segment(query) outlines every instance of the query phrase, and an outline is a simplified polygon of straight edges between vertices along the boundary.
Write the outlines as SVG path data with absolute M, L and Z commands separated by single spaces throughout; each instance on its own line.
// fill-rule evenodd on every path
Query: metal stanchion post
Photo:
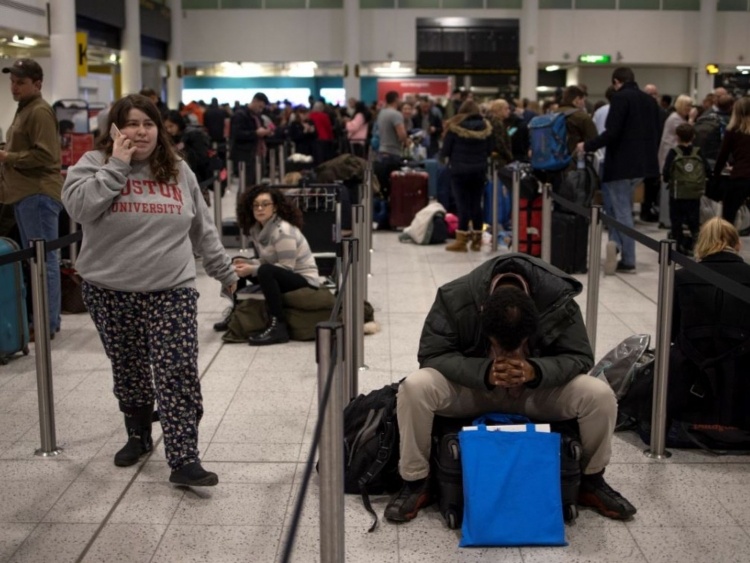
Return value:
M 356 330 L 358 311 L 358 289 L 357 284 L 358 268 L 359 240 L 348 237 L 343 239 L 343 272 L 349 271 L 346 283 L 340 290 L 344 292 L 343 303 L 343 322 L 345 331 L 344 340 L 345 347 L 344 358 L 345 371 L 344 390 L 345 399 L 347 403 L 358 395 L 358 372 L 361 364 L 357 355 Z
M 356 316 L 354 328 L 356 366 L 361 370 L 369 369 L 365 363 L 364 350 L 364 303 L 367 297 L 367 278 L 365 256 L 367 252 L 364 242 L 366 240 L 365 231 L 366 227 L 365 210 L 365 206 L 361 205 L 354 205 L 352 208 L 352 224 L 354 231 L 353 235 L 359 242 L 357 247 L 358 253 L 356 267 L 357 265 L 357 275 L 351 281 L 357 284 Z
M 517 166 L 513 171 L 512 200 L 512 208 L 511 212 L 512 230 L 511 250 L 516 254 L 519 250 L 520 224 L 520 170 Z
M 222 193 L 221 182 L 219 174 L 219 171 L 214 171 L 213 193 L 214 217 L 215 224 L 220 236 L 222 235 Z
M 343 412 L 345 406 L 343 360 L 343 328 L 340 322 L 326 322 L 317 324 L 316 346 L 318 369 L 318 384 L 319 402 L 322 403 L 323 396 L 329 372 L 333 365 L 333 379 L 327 404 L 321 404 L 319 414 L 323 419 L 319 448 L 320 507 L 319 512 L 320 547 L 320 561 L 326 563 L 343 563 L 345 559 L 344 453 Z
M 366 271 L 369 277 L 372 275 L 372 263 L 373 241 L 372 237 L 373 221 L 373 171 L 372 162 L 368 161 L 365 172 L 365 181 L 363 185 L 363 202 L 365 206 L 365 228 L 366 238 L 365 251 Z
M 261 159 L 260 155 L 256 155 L 255 160 L 255 184 L 260 184 L 262 181 L 263 175 L 262 177 L 263 168 Z
M 551 260 L 551 242 L 552 212 L 551 184 L 543 183 L 542 208 L 541 259 L 549 264 Z
M 50 343 L 48 293 L 47 283 L 46 242 L 42 239 L 35 239 L 31 241 L 36 254 L 31 262 L 31 283 L 33 307 L 36 365 L 40 426 L 41 448 L 35 451 L 35 455 L 45 457 L 53 457 L 59 455 L 63 450 L 56 445 L 56 435 Z
M 675 252 L 676 244 L 675 240 L 661 240 L 660 244 L 659 265 L 659 281 L 657 303 L 656 345 L 655 356 L 655 368 L 653 396 L 651 439 L 650 448 L 644 452 L 647 457 L 654 459 L 665 459 L 670 457 L 671 453 L 666 450 L 666 435 L 667 395 L 673 300 L 675 263 L 670 259 L 670 252 Z
M 498 191 L 499 187 L 497 164 L 493 160 L 492 165 L 492 195 L 491 199 L 492 211 L 492 220 L 491 231 L 492 237 L 491 250 L 495 253 L 498 249 L 499 219 L 498 215 L 499 195 Z
M 77 259 L 78 249 L 78 242 L 74 242 L 70 245 L 69 249 L 70 263 L 74 266 Z M 71 234 L 78 232 L 78 225 L 76 221 L 71 218 L 69 218 L 70 223 L 69 230 Z
M 586 324 L 588 335 L 593 353 L 595 354 L 597 325 L 598 319 L 598 309 L 601 251 L 602 225 L 600 218 L 601 206 L 595 205 L 591 207 L 589 241 L 589 251 L 587 293 Z
M 275 149 L 268 152 L 269 164 L 269 178 L 271 185 L 277 182 L 276 172 L 277 168 L 276 163 L 276 158 L 277 154 Z
M 230 157 L 230 138 L 225 138 L 226 158 L 227 182 L 228 187 L 230 187 L 232 183 L 233 177 L 233 163 Z
M 286 159 L 285 154 L 285 146 L 283 143 L 278 146 L 277 150 L 278 154 L 279 171 L 281 183 L 286 176 L 285 167 L 285 163 Z
M 240 199 L 246 188 L 247 163 L 242 160 L 239 164 L 239 186 L 237 196 L 237 207 L 239 207 Z M 247 235 L 245 235 L 242 229 L 239 225 L 239 220 L 238 222 L 238 226 L 240 234 L 240 253 L 246 253 L 248 246 Z

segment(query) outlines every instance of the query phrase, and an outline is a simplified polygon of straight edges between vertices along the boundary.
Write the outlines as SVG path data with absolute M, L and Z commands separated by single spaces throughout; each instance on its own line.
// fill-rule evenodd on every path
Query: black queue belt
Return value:
M 715 286 L 726 293 L 750 305 L 750 288 L 739 283 L 710 269 L 677 251 L 671 251 L 670 259 L 703 280 Z M 620 223 L 607 215 L 601 214 L 601 220 L 610 228 L 615 229 L 639 242 L 643 245 L 658 253 L 660 249 L 660 241 L 654 239 Z M 551 191 L 550 196 L 557 205 L 574 213 L 589 218 L 590 210 L 580 205 L 576 204 Z
M 66 235 L 58 239 L 48 242 L 46 246 L 47 251 L 54 251 L 69 246 L 82 240 L 82 230 Z M 35 254 L 34 247 L 24 249 L 0 256 L 0 266 L 2 266 L 25 260 L 30 260 L 34 258 Z

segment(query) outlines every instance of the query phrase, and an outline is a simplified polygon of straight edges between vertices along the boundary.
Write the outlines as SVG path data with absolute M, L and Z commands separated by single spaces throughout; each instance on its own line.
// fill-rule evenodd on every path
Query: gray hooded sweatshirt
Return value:
M 83 238 L 76 268 L 84 280 L 96 286 L 112 290 L 131 292 L 149 292 L 195 286 L 196 269 L 193 251 L 202 256 L 206 272 L 226 287 L 238 279 L 225 252 L 194 175 L 184 161 L 178 161 L 178 178 L 169 182 L 158 182 L 153 178 L 148 161 L 135 161 L 128 164 L 116 158 L 107 159 L 102 151 L 92 151 L 85 154 L 76 165 L 69 169 L 63 189 L 62 201 L 71 218 L 82 225 Z

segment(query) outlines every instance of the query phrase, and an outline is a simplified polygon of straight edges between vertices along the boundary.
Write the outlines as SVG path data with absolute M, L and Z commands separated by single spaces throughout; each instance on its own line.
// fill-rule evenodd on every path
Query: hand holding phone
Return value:
M 128 164 L 131 162 L 132 156 L 136 149 L 136 147 L 128 137 L 124 135 L 114 123 L 112 123 L 109 133 L 113 141 L 112 156 Z

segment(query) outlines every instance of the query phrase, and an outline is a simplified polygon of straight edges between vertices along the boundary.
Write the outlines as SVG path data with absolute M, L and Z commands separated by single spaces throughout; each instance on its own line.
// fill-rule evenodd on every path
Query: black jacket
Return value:
M 710 402 L 699 407 L 714 417 L 711 422 L 750 428 L 750 309 L 750 305 L 724 293 L 714 285 L 683 269 L 676 272 L 672 330 L 673 347 L 671 356 L 669 386 L 670 405 L 676 405 L 697 404 L 690 394 L 691 387 L 696 383 L 703 388 Z M 715 272 L 750 288 L 750 266 L 737 254 L 726 251 L 706 256 L 700 263 Z M 709 369 L 699 369 L 694 359 L 702 358 L 707 359 L 716 358 L 737 347 L 745 343 L 743 354 L 732 355 Z M 679 418 L 686 414 L 670 409 L 670 415 Z
M 510 138 L 511 144 L 511 151 L 513 155 L 513 160 L 524 162 L 529 162 L 530 139 L 530 135 L 527 123 L 515 113 L 511 113 L 509 117 L 504 122 Z
M 658 151 L 660 140 L 660 120 L 658 104 L 652 97 L 640 90 L 635 82 L 627 82 L 612 97 L 606 123 L 606 130 L 596 138 L 586 142 L 584 146 L 586 152 L 593 152 L 602 147 L 606 147 L 607 153 L 602 181 L 606 182 L 624 179 L 659 177 Z
M 224 143 L 224 134 L 225 120 L 228 116 L 226 112 L 219 107 L 209 107 L 204 114 L 204 126 L 206 129 L 211 140 L 218 143 Z
M 491 365 L 489 340 L 481 333 L 479 316 L 481 307 L 488 296 L 491 281 L 496 274 L 507 272 L 519 273 L 528 281 L 531 295 L 540 314 L 539 332 L 529 342 L 530 355 L 527 360 L 533 365 L 538 376 L 533 386 L 546 387 L 559 386 L 590 370 L 593 365 L 593 355 L 580 309 L 573 298 L 583 290 L 580 282 L 541 260 L 524 254 L 509 254 L 487 261 L 468 274 L 440 287 L 433 305 L 425 321 L 420 340 L 418 358 L 421 368 L 434 368 L 452 382 L 471 388 L 486 389 L 486 376 Z
M 434 133 L 430 133 L 428 129 L 425 131 L 429 138 L 429 143 L 427 149 L 427 158 L 434 158 L 440 150 L 439 143 L 443 130 L 443 123 L 441 118 L 431 109 L 429 112 L 428 119 L 429 127 L 433 127 L 435 129 Z M 418 109 L 415 113 L 413 121 L 418 128 L 423 129 L 423 120 L 422 111 Z
M 487 160 L 493 149 L 494 145 L 492 125 L 480 115 L 469 115 L 459 123 L 448 121 L 447 126 L 447 131 L 440 155 L 442 160 L 448 157 L 451 174 L 460 174 L 486 173 L 487 165 Z
M 241 107 L 232 115 L 230 132 L 231 142 L 231 158 L 233 162 L 254 162 L 257 151 L 258 138 L 256 132 L 258 128 L 258 123 L 255 118 L 251 115 L 251 110 L 246 107 Z

